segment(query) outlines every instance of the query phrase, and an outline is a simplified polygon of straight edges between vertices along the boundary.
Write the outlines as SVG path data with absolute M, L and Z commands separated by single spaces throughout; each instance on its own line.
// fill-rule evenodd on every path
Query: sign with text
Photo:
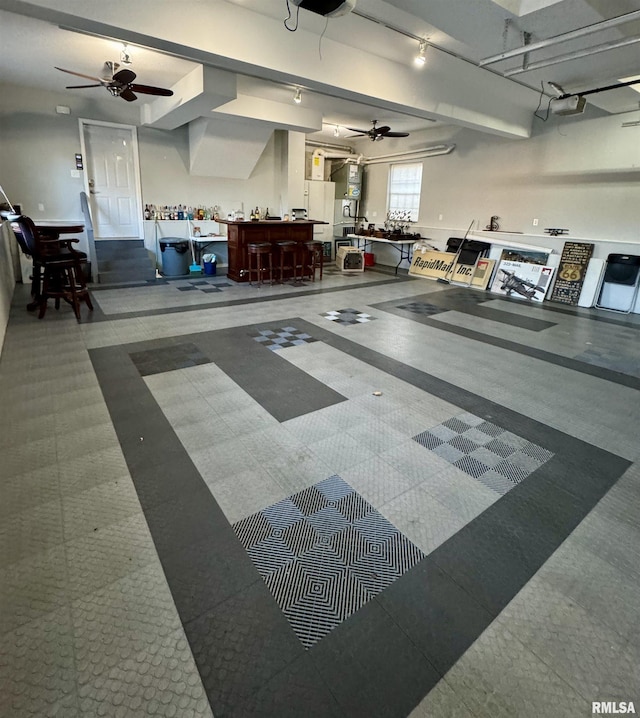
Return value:
M 554 271 L 553 267 L 525 262 L 502 260 L 499 265 L 490 291 L 511 297 L 533 301 L 542 302 L 549 288 Z
M 480 259 L 474 271 L 474 266 L 455 264 L 456 254 L 448 252 L 430 251 L 424 251 L 415 250 L 413 254 L 409 275 L 420 276 L 435 279 L 449 279 L 452 283 L 471 284 L 471 286 L 485 289 L 489 282 L 495 262 L 494 260 Z
M 587 268 L 594 250 L 594 243 L 565 242 L 563 250 L 557 276 L 550 300 L 577 306 L 583 284 Z

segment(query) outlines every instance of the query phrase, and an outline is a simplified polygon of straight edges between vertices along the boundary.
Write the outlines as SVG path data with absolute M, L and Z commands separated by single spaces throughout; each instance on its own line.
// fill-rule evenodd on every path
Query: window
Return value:
M 388 209 L 389 213 L 398 212 L 409 212 L 411 221 L 417 223 L 419 210 L 421 192 L 422 162 L 413 164 L 401 164 L 391 165 L 390 170 L 388 190 Z

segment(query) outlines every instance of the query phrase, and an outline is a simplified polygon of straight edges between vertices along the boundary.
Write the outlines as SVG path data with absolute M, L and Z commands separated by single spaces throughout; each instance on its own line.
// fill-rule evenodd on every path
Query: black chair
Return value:
M 606 268 L 595 305 L 599 308 L 626 313 L 630 313 L 635 305 L 640 285 L 640 256 L 633 255 L 609 254 L 607 260 Z
M 21 215 L 10 219 L 10 225 L 22 252 L 33 260 L 32 285 L 31 292 L 34 302 L 28 306 L 28 310 L 39 308 L 39 319 L 43 318 L 47 308 L 48 299 L 54 299 L 56 309 L 60 308 L 60 300 L 63 299 L 71 305 L 77 320 L 80 321 L 80 302 L 84 301 L 92 312 L 93 307 L 86 284 L 84 267 L 87 262 L 87 255 L 72 248 L 71 244 L 78 243 L 79 239 L 54 239 L 41 236 L 33 222 L 28 216 Z

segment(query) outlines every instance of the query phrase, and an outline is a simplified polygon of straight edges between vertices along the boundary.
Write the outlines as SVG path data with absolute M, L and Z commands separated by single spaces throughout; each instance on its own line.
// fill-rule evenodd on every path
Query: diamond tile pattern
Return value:
M 276 351 L 287 347 L 304 345 L 318 341 L 309 334 L 301 331 L 291 326 L 273 329 L 261 329 L 258 334 L 252 335 L 255 340 L 271 350 Z
M 449 310 L 442 307 L 426 302 L 412 302 L 407 304 L 398 305 L 397 308 L 412 312 L 413 313 L 429 316 L 432 316 Z
M 341 478 L 335 475 L 244 519 L 234 525 L 235 531 L 302 644 L 308 649 L 424 558 L 424 554 Z
M 210 359 L 203 354 L 197 346 L 189 342 L 185 342 L 163 348 L 130 353 L 130 356 L 142 376 L 146 376 L 204 364 L 211 363 Z
M 552 458 L 553 453 L 496 425 L 471 414 L 466 413 L 452 418 L 413 437 L 415 441 L 498 493 L 503 495 Z
M 376 319 L 370 315 L 353 308 L 345 308 L 347 309 L 335 310 L 321 314 L 327 320 L 336 322 L 343 325 L 349 325 L 368 322 Z
M 176 287 L 178 291 L 191 291 L 198 290 L 207 293 L 215 293 L 222 292 L 223 288 L 232 286 L 229 282 L 219 281 L 196 280 L 190 282 L 186 285 Z

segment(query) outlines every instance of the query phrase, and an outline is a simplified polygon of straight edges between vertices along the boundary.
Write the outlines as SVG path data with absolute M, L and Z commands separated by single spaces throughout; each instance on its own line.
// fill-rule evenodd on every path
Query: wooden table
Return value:
M 220 224 L 227 225 L 228 229 L 227 237 L 228 241 L 228 263 L 227 276 L 237 282 L 245 282 L 249 281 L 248 270 L 249 265 L 247 251 L 247 244 L 254 242 L 268 242 L 274 244 L 280 241 L 294 241 L 300 244 L 313 240 L 313 225 L 328 223 L 314 220 L 294 220 L 290 221 L 276 220 L 244 221 L 218 220 Z

